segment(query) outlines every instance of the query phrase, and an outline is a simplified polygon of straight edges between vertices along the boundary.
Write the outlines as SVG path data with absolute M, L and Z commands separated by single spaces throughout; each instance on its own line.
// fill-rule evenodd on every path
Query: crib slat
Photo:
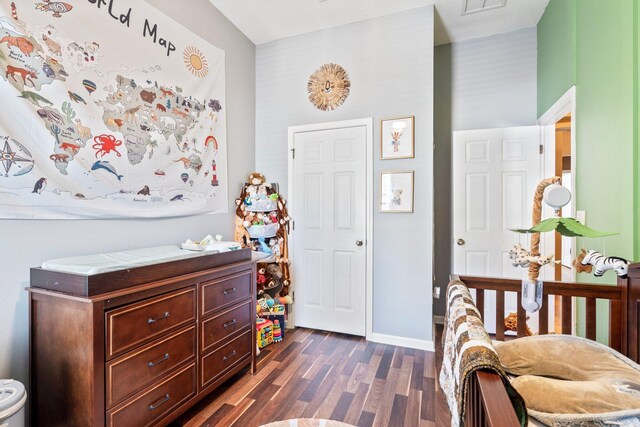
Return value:
M 548 327 L 549 299 L 547 295 L 543 295 L 543 304 L 540 310 L 538 318 L 538 330 L 540 335 L 548 334 Z
M 616 300 L 610 300 L 610 329 L 609 346 L 614 349 L 618 351 L 622 351 L 622 332 L 620 327 L 615 325 L 621 325 L 622 313 L 623 308 L 622 301 Z
M 484 290 L 482 289 L 477 289 L 476 292 L 476 306 L 481 315 L 483 322 L 485 318 L 484 313 Z
M 568 296 L 562 296 L 562 334 L 572 334 L 572 298 Z
M 504 341 L 504 331 L 505 303 L 505 298 L 504 291 L 498 290 L 496 293 L 496 307 L 495 311 L 496 315 L 496 339 L 500 341 Z
M 586 298 L 586 317 L 585 321 L 586 325 L 586 338 L 593 340 L 597 339 L 596 338 L 596 321 L 597 317 L 596 312 L 596 298 Z
M 517 299 L 518 303 L 517 308 L 517 337 L 523 337 L 527 335 L 526 332 L 527 327 L 526 316 L 526 312 L 520 303 L 521 299 L 521 292 L 517 292 Z

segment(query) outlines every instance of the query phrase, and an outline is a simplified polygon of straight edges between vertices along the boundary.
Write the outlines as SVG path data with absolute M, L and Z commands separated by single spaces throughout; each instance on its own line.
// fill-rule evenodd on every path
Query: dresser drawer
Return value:
M 156 421 L 192 397 L 196 395 L 196 368 L 195 363 L 184 368 L 126 404 L 115 409 L 107 412 L 107 427 L 125 427 L 129 426 L 136 427 L 155 425 Z
M 221 308 L 231 305 L 251 296 L 253 285 L 251 269 L 236 274 L 218 279 L 202 283 L 201 294 L 201 312 L 203 317 Z
M 253 314 L 253 302 L 249 300 L 240 305 L 229 309 L 208 319 L 203 321 L 201 331 L 201 351 L 205 351 L 223 342 L 226 338 L 243 329 L 250 327 Z
M 251 330 L 248 331 L 221 347 L 207 355 L 203 356 L 201 362 L 201 388 L 205 388 L 244 358 L 251 355 L 251 346 L 257 344 L 252 342 L 252 337 Z
M 128 353 L 106 364 L 106 405 L 110 407 L 127 397 L 146 387 L 175 367 L 195 357 L 196 353 L 196 329 L 194 325 L 187 329 L 175 333 L 170 336 L 136 351 Z
M 106 358 L 110 359 L 117 355 L 150 341 L 175 328 L 195 321 L 196 316 L 195 309 L 195 286 L 155 297 L 114 310 L 107 312 L 106 317 Z

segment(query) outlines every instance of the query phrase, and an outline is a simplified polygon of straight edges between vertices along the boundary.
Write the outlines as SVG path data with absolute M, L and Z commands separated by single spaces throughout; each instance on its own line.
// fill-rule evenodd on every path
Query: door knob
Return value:
M 361 240 L 356 240 L 356 242 L 355 242 L 357 246 L 361 246 L 363 245 L 363 241 Z
M 466 243 L 464 239 L 460 238 L 456 241 L 457 245 L 462 246 L 466 244 L 464 243 Z

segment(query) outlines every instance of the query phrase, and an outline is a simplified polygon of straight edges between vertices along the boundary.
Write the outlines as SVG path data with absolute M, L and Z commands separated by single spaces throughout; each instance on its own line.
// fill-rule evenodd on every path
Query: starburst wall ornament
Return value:
M 327 111 L 334 110 L 344 103 L 350 91 L 350 81 L 347 72 L 339 65 L 331 63 L 323 65 L 311 75 L 307 87 L 310 102 L 320 110 Z

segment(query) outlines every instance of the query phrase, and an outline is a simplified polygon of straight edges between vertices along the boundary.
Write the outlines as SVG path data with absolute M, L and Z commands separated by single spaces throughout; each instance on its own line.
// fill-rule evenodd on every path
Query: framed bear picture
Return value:
M 414 196 L 414 171 L 386 171 L 380 173 L 380 212 L 397 213 L 409 213 L 413 212 Z

